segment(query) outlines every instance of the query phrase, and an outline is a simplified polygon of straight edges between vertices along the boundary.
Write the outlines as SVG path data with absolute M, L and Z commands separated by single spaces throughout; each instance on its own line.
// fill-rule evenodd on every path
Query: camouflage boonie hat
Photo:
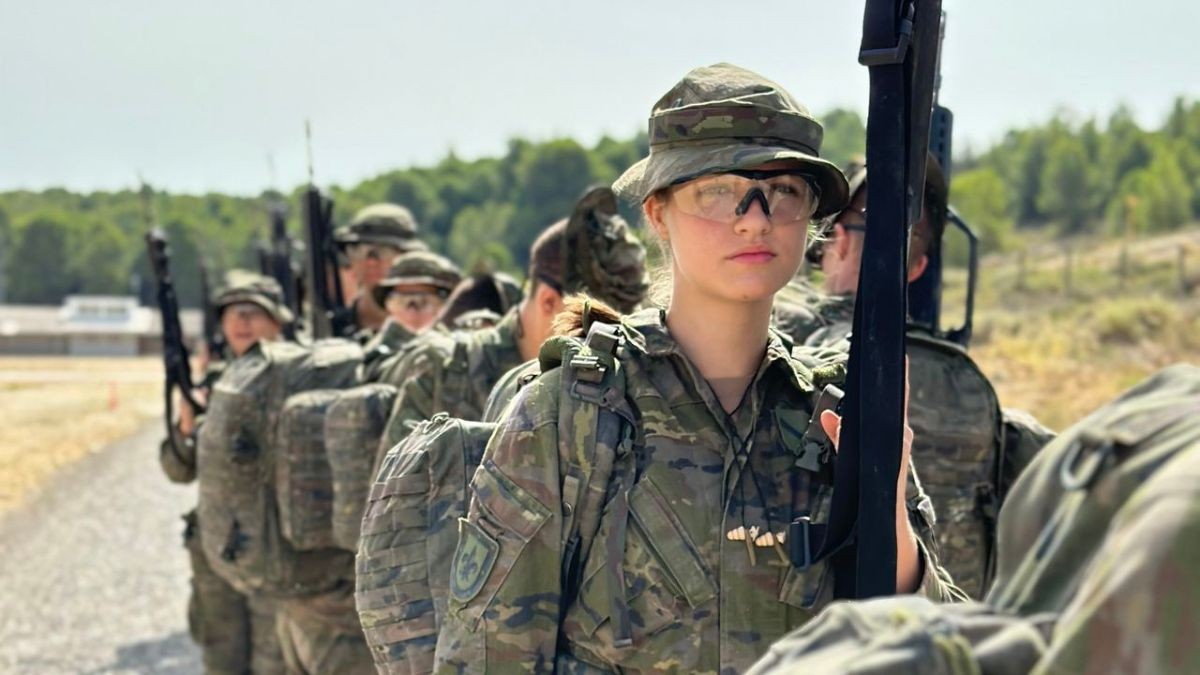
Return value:
M 417 238 L 418 226 L 411 212 L 405 207 L 388 203 L 380 203 L 365 207 L 357 212 L 349 224 L 338 228 L 334 234 L 334 241 L 341 246 L 362 243 L 371 243 L 395 246 L 403 252 L 422 250 L 427 250 L 427 246 Z
M 236 303 L 247 302 L 260 307 L 270 315 L 273 320 L 281 325 L 294 321 L 294 316 L 284 302 L 282 290 L 278 282 L 273 278 L 244 270 L 231 270 L 225 277 L 225 286 L 214 299 L 214 305 L 219 316 L 226 307 Z
M 629 168 L 612 186 L 624 198 L 640 203 L 658 190 L 708 174 L 747 169 L 778 160 L 793 160 L 808 170 L 820 196 L 814 219 L 842 211 L 849 197 L 846 179 L 836 165 L 819 157 L 824 128 L 781 86 L 748 70 L 725 63 L 692 70 L 654 105 L 649 122 L 650 155 Z
M 427 251 L 413 251 L 401 255 L 394 260 L 390 267 L 387 276 L 373 289 L 375 300 L 383 307 L 387 296 L 395 286 L 431 286 L 437 289 L 437 293 L 444 298 L 461 282 L 461 272 L 455 264 L 443 256 Z
M 812 264 L 820 264 L 823 253 L 823 247 L 833 231 L 835 222 L 845 208 L 848 208 L 866 184 L 868 174 L 865 157 L 855 156 L 845 168 L 845 174 L 848 178 L 848 199 L 843 209 L 830 214 L 816 225 L 806 249 L 806 259 Z M 936 241 L 931 243 L 935 249 L 943 235 L 948 196 L 948 188 L 944 174 L 939 163 L 932 153 L 927 153 L 926 165 L 925 206 L 930 215 L 932 235 Z

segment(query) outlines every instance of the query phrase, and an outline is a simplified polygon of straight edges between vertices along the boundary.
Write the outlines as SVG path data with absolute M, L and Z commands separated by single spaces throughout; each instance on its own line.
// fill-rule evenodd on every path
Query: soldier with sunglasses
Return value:
M 381 203 L 365 207 L 356 213 L 351 222 L 335 230 L 334 239 L 342 252 L 345 265 L 341 271 L 343 288 L 352 306 L 355 326 L 370 333 L 378 331 L 387 317 L 387 310 L 376 300 L 375 289 L 386 276 L 393 261 L 403 253 L 427 250 L 427 246 L 417 237 L 418 227 L 415 218 L 407 208 L 395 204 Z

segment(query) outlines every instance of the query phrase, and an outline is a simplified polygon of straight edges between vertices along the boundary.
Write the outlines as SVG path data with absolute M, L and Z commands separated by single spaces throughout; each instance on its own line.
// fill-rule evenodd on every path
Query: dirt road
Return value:
M 161 421 L 144 426 L 136 434 L 66 467 L 36 496 L 0 519 L 0 673 L 44 674 L 155 673 L 181 675 L 201 672 L 198 653 L 187 634 L 185 614 L 189 573 L 186 554 L 181 545 L 182 513 L 194 505 L 195 488 L 171 485 L 160 472 L 157 461 L 158 441 L 163 432 Z

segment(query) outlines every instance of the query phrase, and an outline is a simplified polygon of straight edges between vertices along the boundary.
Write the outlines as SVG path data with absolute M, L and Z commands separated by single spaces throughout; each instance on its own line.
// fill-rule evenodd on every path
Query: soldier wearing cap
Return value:
M 976 599 L 984 596 L 993 574 L 997 516 L 1002 500 L 1018 474 L 1036 452 L 1053 438 L 1053 434 L 1024 411 L 1002 409 L 992 384 L 962 347 L 935 336 L 928 328 L 910 327 L 907 349 L 911 382 L 910 406 L 913 426 L 918 435 L 912 452 L 939 517 L 941 559 L 959 587 Z M 860 164 L 850 167 L 851 200 L 849 206 L 824 224 L 824 231 L 808 248 L 807 257 L 824 271 L 824 293 L 812 293 L 804 307 L 819 320 L 808 325 L 817 327 L 806 336 L 795 319 L 804 312 L 789 312 L 777 302 L 776 317 L 779 326 L 790 326 L 793 338 L 814 346 L 831 346 L 847 350 L 867 226 L 867 166 Z M 947 185 L 941 168 L 931 154 L 927 155 L 926 181 L 921 218 L 912 228 L 908 258 L 908 279 L 911 284 L 925 274 L 929 259 L 941 244 L 947 213 Z
M 476 329 L 494 326 L 511 308 L 519 303 L 523 297 L 520 284 L 511 276 L 502 272 L 492 272 L 473 275 L 463 280 L 446 301 L 438 322 L 447 329 Z
M 184 516 L 187 525 L 184 538 L 192 564 L 192 593 L 189 601 L 188 618 L 190 633 L 200 647 L 206 674 L 283 673 L 283 658 L 275 632 L 275 603 L 267 598 L 248 596 L 237 591 L 212 570 L 201 548 L 195 510 Z M 231 356 L 238 358 L 258 342 L 278 339 L 283 326 L 294 319 L 284 302 L 281 288 L 274 279 L 243 270 L 231 270 L 226 277 L 226 285 L 213 300 Z M 188 484 L 196 479 L 195 437 L 200 420 L 195 420 L 190 405 L 179 405 L 178 442 L 164 442 L 160 450 L 160 463 L 169 480 Z M 201 401 L 220 376 L 221 370 L 213 366 L 197 394 Z
M 407 347 L 417 335 L 433 326 L 448 296 L 461 279 L 460 271 L 454 263 L 444 257 L 428 251 L 413 251 L 399 256 L 393 263 L 387 275 L 374 289 L 374 302 L 386 309 L 389 316 L 379 331 L 366 343 L 362 375 L 363 382 L 377 382 L 403 355 Z
M 512 663 L 557 672 L 741 672 L 779 636 L 804 623 L 831 595 L 829 563 L 793 560 L 782 546 L 789 523 L 803 514 L 823 523 L 832 489 L 828 479 L 836 452 L 810 465 L 801 440 L 813 414 L 814 372 L 792 354 L 788 341 L 768 327 L 774 295 L 797 273 L 810 220 L 840 211 L 848 201 L 846 180 L 837 167 L 819 157 L 822 128 L 780 85 L 736 66 L 720 64 L 690 72 L 655 104 L 649 122 L 650 155 L 619 177 L 613 189 L 641 206 L 650 231 L 661 242 L 668 266 L 655 281 L 669 286 L 665 308 L 647 308 L 619 320 L 614 360 L 597 373 L 587 358 L 548 366 L 507 405 L 471 483 L 469 515 L 460 521 L 458 547 L 451 565 L 448 607 L 435 652 L 438 671 L 478 672 Z M 907 461 L 897 479 L 897 590 L 944 598 L 957 596 L 934 558 L 919 491 L 907 493 Z M 559 415 L 579 397 L 598 389 L 599 405 L 610 406 L 621 421 L 619 433 L 601 433 L 596 414 Z M 828 410 L 819 422 L 836 439 L 837 416 Z M 836 369 L 823 369 L 821 378 L 836 377 Z
M 427 250 L 426 245 L 417 238 L 418 228 L 415 218 L 407 208 L 395 204 L 381 203 L 368 206 L 358 211 L 350 222 L 334 231 L 334 240 L 343 252 L 347 266 L 341 269 L 343 290 L 349 297 L 348 302 L 352 305 L 355 326 L 361 330 L 376 332 L 387 317 L 387 311 L 375 301 L 375 288 L 386 275 L 393 261 L 402 253 Z
M 431 332 L 421 337 L 383 379 L 401 388 L 380 447 L 384 453 L 405 437 L 412 426 L 442 411 L 466 420 L 480 420 L 490 391 L 505 372 L 536 357 L 542 343 L 551 333 L 553 320 L 562 308 L 565 295 L 587 292 L 623 311 L 631 311 L 642 299 L 646 291 L 644 250 L 617 212 L 616 198 L 608 188 L 595 188 L 583 196 L 569 218 L 549 226 L 531 246 L 526 296 L 493 327 L 475 331 Z

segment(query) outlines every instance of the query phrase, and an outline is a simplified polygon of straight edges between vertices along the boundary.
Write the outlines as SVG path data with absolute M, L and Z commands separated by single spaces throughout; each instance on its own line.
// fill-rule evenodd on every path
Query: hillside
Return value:
M 995 384 L 1003 404 L 1027 409 L 1053 428 L 1062 429 L 1129 386 L 1162 367 L 1181 361 L 1200 362 L 1200 224 L 1180 231 L 1127 244 L 1111 241 L 1061 243 L 1031 248 L 1025 256 L 1007 255 L 986 257 L 981 264 L 972 354 Z M 947 316 L 960 316 L 965 276 L 961 270 L 947 271 Z M 1070 278 L 1064 270 L 1069 245 L 1071 265 Z

